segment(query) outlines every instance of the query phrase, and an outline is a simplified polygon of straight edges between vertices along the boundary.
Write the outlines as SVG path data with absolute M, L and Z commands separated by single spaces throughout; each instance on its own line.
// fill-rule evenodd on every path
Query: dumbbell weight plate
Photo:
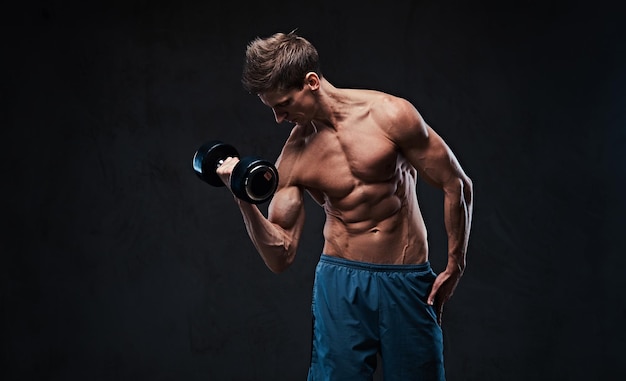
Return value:
M 233 146 L 217 140 L 213 140 L 202 145 L 196 152 L 193 158 L 192 164 L 195 172 L 202 180 L 213 186 L 219 187 L 226 186 L 217 174 L 216 170 L 220 163 L 220 160 L 224 160 L 228 157 L 239 157 L 239 153 Z
M 270 162 L 259 157 L 253 156 L 249 156 L 241 159 L 234 168 L 231 178 L 231 188 L 234 194 L 243 200 L 251 203 L 258 204 L 268 201 L 272 196 L 276 190 L 278 185 L 278 173 L 274 165 Z

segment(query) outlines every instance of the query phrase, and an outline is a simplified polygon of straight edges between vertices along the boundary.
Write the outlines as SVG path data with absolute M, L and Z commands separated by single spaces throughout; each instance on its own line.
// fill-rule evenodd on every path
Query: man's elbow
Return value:
M 459 196 L 467 203 L 471 203 L 473 196 L 473 183 L 471 179 L 465 175 L 461 175 L 463 176 L 456 177 L 447 181 L 443 188 L 445 192 L 451 195 L 455 195 Z
M 294 261 L 295 253 L 290 253 L 276 259 L 272 262 L 268 261 L 265 262 L 267 267 L 271 271 L 275 274 L 280 274 L 284 272 L 292 265 Z
M 463 176 L 462 181 L 462 193 L 466 203 L 470 205 L 473 203 L 473 193 L 474 193 L 472 180 L 468 177 L 467 176 Z

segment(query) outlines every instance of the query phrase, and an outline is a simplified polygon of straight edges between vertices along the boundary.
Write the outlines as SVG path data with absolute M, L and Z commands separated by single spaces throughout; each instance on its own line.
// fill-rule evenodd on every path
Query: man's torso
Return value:
M 310 194 L 324 209 L 326 213 L 324 253 L 352 260 L 376 263 L 411 264 L 424 263 L 427 259 L 426 231 L 417 200 L 416 190 L 417 172 L 399 152 L 396 144 L 389 139 L 380 120 L 372 117 L 373 108 L 378 107 L 376 97 L 381 95 L 374 95 L 370 102 L 363 102 L 362 107 L 353 107 L 342 121 L 331 128 L 319 128 L 313 133 L 302 133 L 297 125 L 284 147 L 282 157 L 293 165 L 290 175 L 291 183 L 307 190 Z

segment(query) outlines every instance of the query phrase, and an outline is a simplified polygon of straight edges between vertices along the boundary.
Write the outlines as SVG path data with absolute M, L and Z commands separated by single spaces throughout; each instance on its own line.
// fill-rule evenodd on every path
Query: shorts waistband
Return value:
M 379 272 L 418 272 L 431 271 L 429 260 L 421 264 L 381 264 L 357 261 L 350 260 L 333 256 L 322 254 L 320 257 L 320 263 L 324 263 L 337 265 L 357 269 Z

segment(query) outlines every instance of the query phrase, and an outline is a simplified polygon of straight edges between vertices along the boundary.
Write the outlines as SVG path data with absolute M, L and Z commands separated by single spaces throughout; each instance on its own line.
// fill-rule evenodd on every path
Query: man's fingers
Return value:
M 433 286 L 429 295 L 427 299 L 427 304 L 432 306 L 435 304 L 436 296 L 438 288 L 433 283 Z
M 238 158 L 234 157 L 228 157 L 223 160 L 216 170 L 216 172 L 220 178 L 221 178 L 225 185 L 230 186 L 230 177 L 235 166 L 239 160 Z
M 439 298 L 437 296 L 440 291 L 440 289 L 444 284 L 443 278 L 441 273 L 435 280 L 432 285 L 430 293 L 427 300 L 427 303 L 432 306 L 436 304 Z
M 427 304 L 434 307 L 438 323 L 440 326 L 442 322 L 443 306 L 446 298 L 444 297 L 438 296 L 438 292 L 440 291 L 440 287 L 444 284 L 436 281 L 433 284 L 431 291 L 427 299 Z

